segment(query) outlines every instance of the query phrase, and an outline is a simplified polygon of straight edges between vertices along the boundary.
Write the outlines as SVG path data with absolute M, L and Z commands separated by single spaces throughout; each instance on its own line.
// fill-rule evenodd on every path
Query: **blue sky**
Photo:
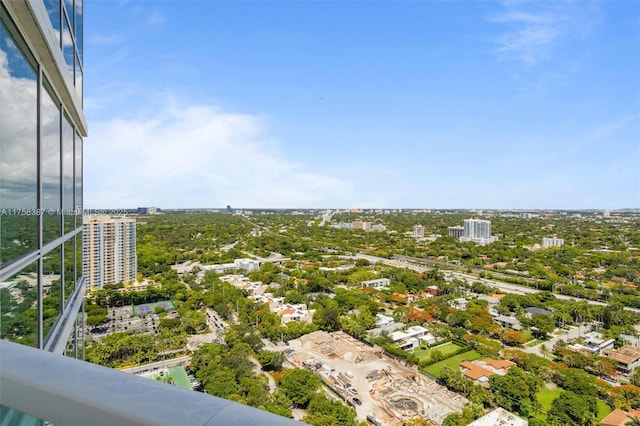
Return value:
M 90 208 L 154 206 L 165 208 L 190 207 L 367 207 L 478 208 L 611 208 L 640 207 L 640 1 L 355 1 L 85 1 L 85 107 L 90 133 L 85 144 L 85 207 Z

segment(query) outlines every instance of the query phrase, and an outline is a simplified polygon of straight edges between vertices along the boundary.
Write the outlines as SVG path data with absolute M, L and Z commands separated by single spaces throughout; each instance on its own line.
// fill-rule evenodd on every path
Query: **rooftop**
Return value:
M 528 421 L 519 417 L 514 414 L 507 411 L 500 407 L 469 424 L 469 426 L 528 426 Z
M 609 349 L 605 351 L 605 355 L 608 356 L 618 362 L 626 364 L 630 364 L 636 361 L 640 360 L 640 348 L 632 346 L 625 346 L 616 350 Z

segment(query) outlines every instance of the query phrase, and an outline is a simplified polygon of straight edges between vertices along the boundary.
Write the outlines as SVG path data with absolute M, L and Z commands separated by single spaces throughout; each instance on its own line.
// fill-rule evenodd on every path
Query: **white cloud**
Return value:
M 148 205 L 157 205 L 161 207 L 214 207 L 229 204 L 240 207 L 308 207 L 334 205 L 337 200 L 348 205 L 353 184 L 342 179 L 309 170 L 304 165 L 290 161 L 280 152 L 278 144 L 266 136 L 264 120 L 256 116 L 230 113 L 208 105 L 194 105 L 183 108 L 170 106 L 142 118 L 116 118 L 102 122 L 94 122 L 85 144 L 85 207 L 106 207 Z
M 557 46 L 567 39 L 581 36 L 593 25 L 597 10 L 595 2 L 589 1 L 556 0 L 558 1 L 535 1 L 525 2 L 503 1 L 502 5 L 503 11 L 490 17 L 489 21 L 506 26 L 505 31 L 497 37 L 498 52 L 508 57 L 512 57 L 531 66 L 543 61 L 549 57 Z

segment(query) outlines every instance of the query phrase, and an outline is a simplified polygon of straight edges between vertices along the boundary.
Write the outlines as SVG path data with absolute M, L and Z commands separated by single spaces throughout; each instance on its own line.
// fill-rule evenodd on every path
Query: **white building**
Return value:
M 448 235 L 453 238 L 458 239 L 464 236 L 464 227 L 460 226 L 450 226 L 452 227 L 448 227 Z
M 406 350 L 412 349 L 420 345 L 420 342 L 425 342 L 428 346 L 436 342 L 435 337 L 426 328 L 419 326 L 413 326 L 404 331 L 396 331 L 390 334 L 391 342 L 398 343 L 400 348 Z
M 210 270 L 214 271 L 218 273 L 223 273 L 229 271 L 236 270 L 240 269 L 249 272 L 254 271 L 259 269 L 260 265 L 259 261 L 251 259 L 235 259 L 233 263 L 220 264 L 210 265 L 204 265 L 201 267 L 205 270 Z
M 282 324 L 286 324 L 290 322 L 304 322 L 311 323 L 315 312 L 315 310 L 308 310 L 306 304 L 287 304 L 280 307 L 273 311 L 273 312 L 277 314 L 281 319 Z
M 83 226 L 83 272 L 90 290 L 97 290 L 108 284 L 126 283 L 136 280 L 137 268 L 136 241 L 136 220 L 123 217 L 96 216 L 85 216 Z
M 394 321 L 393 317 L 387 316 L 380 313 L 376 314 L 376 327 L 381 327 L 394 323 Z
M 569 348 L 573 350 L 591 353 L 597 353 L 599 354 L 608 349 L 612 349 L 614 346 L 615 339 L 610 339 L 606 340 L 601 333 L 593 331 L 584 336 L 583 344 L 577 344 L 569 345 Z
M 338 223 L 333 223 L 332 222 L 331 227 L 341 229 L 353 229 L 353 225 L 352 223 L 340 222 L 336 222 Z
M 415 225 L 413 228 L 413 236 L 417 238 L 420 238 L 425 236 L 425 230 L 424 226 L 420 225 Z
M 379 290 L 386 289 L 390 284 L 390 280 L 387 278 L 379 278 L 381 279 L 376 279 L 372 280 L 364 281 L 361 283 L 363 287 L 372 287 L 377 290 Z
M 553 237 L 550 238 L 544 237 L 542 241 L 542 246 L 543 248 L 556 247 L 562 247 L 564 244 L 564 239 Z
M 502 426 L 528 426 L 528 421 L 519 417 L 512 413 L 500 407 L 469 424 L 468 426 L 495 426 L 499 425 Z
M 491 235 L 491 222 L 487 220 L 467 219 L 464 222 L 464 228 L 463 235 L 460 239 L 460 242 L 473 242 L 480 245 L 484 245 L 499 241 L 497 237 Z
M 499 315 L 494 318 L 494 322 L 495 322 L 506 328 L 510 328 L 514 330 L 521 330 L 522 327 L 520 322 L 517 318 L 509 316 L 501 315 Z

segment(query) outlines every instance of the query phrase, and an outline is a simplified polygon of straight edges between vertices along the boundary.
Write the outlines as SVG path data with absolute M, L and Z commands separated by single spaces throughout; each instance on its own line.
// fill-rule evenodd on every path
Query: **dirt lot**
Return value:
M 330 333 L 318 331 L 289 342 L 290 348 L 295 351 L 290 357 L 290 362 L 299 367 L 309 367 L 317 371 L 319 376 L 338 394 L 351 403 L 356 408 L 359 419 L 364 421 L 368 415 L 372 414 L 385 425 L 398 425 L 409 419 L 417 416 L 425 418 L 439 425 L 450 412 L 461 412 L 467 400 L 461 396 L 451 392 L 431 379 L 419 373 L 417 367 L 394 359 L 384 355 L 382 349 L 377 346 L 371 347 L 341 332 Z M 355 397 L 361 404 L 354 402 Z

